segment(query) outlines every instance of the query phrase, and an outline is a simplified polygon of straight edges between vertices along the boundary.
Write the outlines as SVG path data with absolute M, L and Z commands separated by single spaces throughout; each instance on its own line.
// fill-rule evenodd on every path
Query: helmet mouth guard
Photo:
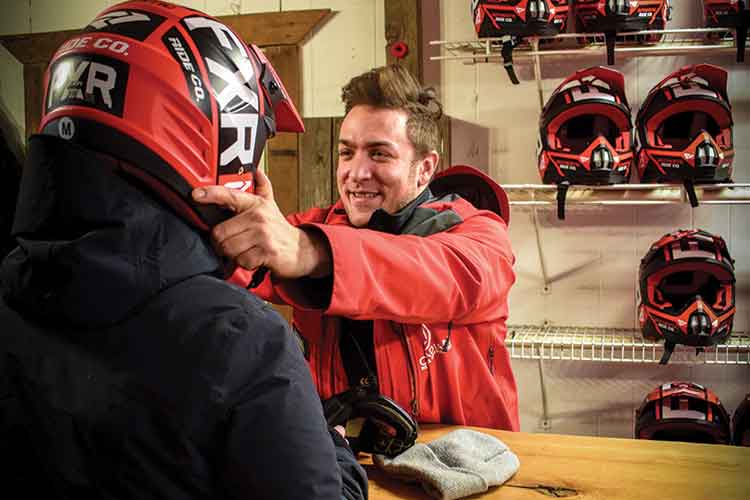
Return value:
M 708 346 L 725 341 L 731 333 L 735 309 L 735 280 L 734 263 L 722 238 L 701 230 L 683 230 L 668 234 L 654 244 L 641 262 L 639 273 L 639 320 L 644 338 L 665 340 L 665 351 L 660 364 L 667 364 L 675 345 Z
M 629 106 L 624 91 L 624 79 L 621 73 L 605 67 L 592 67 L 575 73 L 564 80 L 554 91 L 547 102 L 540 117 L 539 170 L 543 182 L 558 184 L 558 218 L 564 219 L 567 188 L 572 184 L 600 185 L 628 182 L 634 158 L 634 140 Z
M 676 381 L 661 385 L 649 392 L 637 411 L 634 433 L 636 439 L 692 442 L 710 444 L 730 444 L 731 433 L 729 415 L 721 402 L 714 392 L 702 385 L 691 382 Z
M 734 151 L 732 134 L 733 120 L 727 93 L 727 73 L 721 67 L 705 64 L 686 66 L 669 75 L 651 89 L 639 111 L 636 120 L 641 146 L 638 158 L 638 169 L 641 182 L 680 182 L 684 184 L 692 206 L 697 206 L 698 202 L 693 187 L 693 183 L 724 182 L 731 180 Z

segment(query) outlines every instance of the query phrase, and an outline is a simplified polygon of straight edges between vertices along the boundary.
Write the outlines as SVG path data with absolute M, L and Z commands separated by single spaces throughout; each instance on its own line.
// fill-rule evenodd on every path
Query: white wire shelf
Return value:
M 638 363 L 659 363 L 663 353 L 663 342 L 644 339 L 639 330 L 586 327 L 515 325 L 508 325 L 506 343 L 510 351 L 511 358 L 520 359 L 564 360 L 579 361 Z M 750 335 L 742 332 L 733 332 L 726 343 L 703 348 L 697 352 L 695 347 L 677 345 L 668 364 L 701 364 L 746 365 L 750 364 Z
M 692 28 L 686 29 L 655 30 L 618 33 L 614 53 L 624 56 L 662 55 L 676 55 L 689 53 L 716 52 L 736 53 L 733 30 L 726 28 Z M 603 56 L 607 53 L 604 33 L 564 33 L 555 36 L 533 37 L 525 37 L 513 52 L 514 59 L 520 58 L 580 55 Z M 465 41 L 456 41 L 436 40 L 428 43 L 441 47 L 442 55 L 430 56 L 430 60 L 457 60 L 470 64 L 501 61 L 502 38 L 484 38 Z M 661 37 L 661 41 L 650 41 L 654 37 Z
M 578 185 L 571 185 L 567 191 L 566 205 L 643 205 L 689 203 L 687 193 L 682 185 L 674 184 L 617 184 L 600 186 Z M 729 184 L 711 184 L 695 185 L 695 191 L 700 204 L 712 205 L 727 204 L 750 204 L 750 184 L 731 183 Z M 545 184 L 502 184 L 503 188 L 507 194 L 511 205 L 546 206 L 556 206 L 557 186 Z

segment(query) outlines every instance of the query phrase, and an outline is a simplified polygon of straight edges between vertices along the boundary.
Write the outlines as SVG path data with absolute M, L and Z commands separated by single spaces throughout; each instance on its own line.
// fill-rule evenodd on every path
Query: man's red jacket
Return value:
M 289 218 L 297 226 L 314 226 L 328 239 L 333 256 L 332 286 L 330 280 L 280 280 L 267 278 L 254 292 L 268 300 L 293 306 L 293 326 L 300 335 L 316 386 L 324 399 L 346 390 L 349 385 L 339 350 L 341 317 L 359 320 L 373 320 L 373 336 L 379 391 L 412 413 L 419 422 L 470 425 L 512 430 L 519 430 L 517 390 L 505 344 L 508 294 L 515 277 L 512 267 L 514 261 L 505 221 L 492 211 L 478 209 L 464 199 L 453 195 L 431 200 L 417 209 L 416 222 L 397 235 L 350 226 L 341 202 L 325 209 L 316 208 Z

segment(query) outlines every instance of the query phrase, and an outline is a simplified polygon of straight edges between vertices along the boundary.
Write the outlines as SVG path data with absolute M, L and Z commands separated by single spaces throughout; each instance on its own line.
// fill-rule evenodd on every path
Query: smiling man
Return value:
M 212 229 L 215 248 L 247 271 L 264 266 L 271 271 L 255 291 L 268 300 L 294 306 L 293 323 L 320 395 L 325 400 L 354 387 L 389 397 L 422 423 L 448 423 L 518 430 L 517 392 L 505 343 L 508 293 L 515 279 L 512 267 L 514 260 L 507 233 L 507 200 L 499 187 L 487 177 L 467 167 L 449 169 L 431 184 L 439 162 L 441 106 L 432 88 L 425 88 L 400 65 L 374 69 L 352 79 L 342 90 L 347 112 L 339 133 L 337 181 L 340 200 L 329 208 L 317 208 L 285 218 L 275 203 L 270 182 L 259 170 L 255 195 L 233 192 L 221 187 L 200 188 L 192 193 L 197 201 L 228 206 L 239 214 Z M 455 180 L 457 185 L 483 186 L 473 204 L 445 188 Z

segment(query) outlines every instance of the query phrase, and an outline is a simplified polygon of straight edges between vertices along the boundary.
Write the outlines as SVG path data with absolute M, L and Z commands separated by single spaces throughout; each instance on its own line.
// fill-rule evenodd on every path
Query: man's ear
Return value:
M 418 168 L 419 168 L 418 175 L 418 187 L 420 188 L 428 184 L 436 172 L 439 161 L 439 155 L 436 150 L 432 150 L 421 159 Z

